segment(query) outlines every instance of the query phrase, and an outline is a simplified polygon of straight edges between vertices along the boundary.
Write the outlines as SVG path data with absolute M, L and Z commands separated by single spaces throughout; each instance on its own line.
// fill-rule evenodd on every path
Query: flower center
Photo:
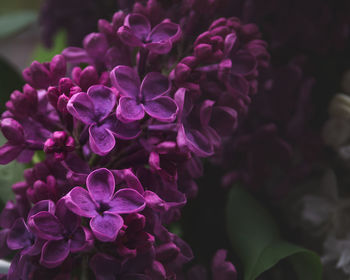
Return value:
M 99 207 L 98 212 L 100 215 L 103 215 L 106 210 L 107 212 L 110 208 L 110 207 L 107 203 L 101 202 Z

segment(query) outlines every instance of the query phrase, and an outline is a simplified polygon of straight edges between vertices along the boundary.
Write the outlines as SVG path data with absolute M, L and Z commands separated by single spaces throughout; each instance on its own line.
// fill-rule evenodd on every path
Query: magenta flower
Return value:
M 61 77 L 63 77 L 66 73 L 66 63 L 65 58 L 61 55 L 57 55 L 49 62 L 45 63 L 41 63 L 34 61 L 28 68 L 24 69 L 23 73 L 23 77 L 33 88 L 40 89 L 45 89 L 51 85 L 56 85 Z
M 115 118 L 114 114 L 111 113 L 115 106 L 116 102 L 116 95 L 110 88 L 100 85 L 95 85 L 90 87 L 86 93 L 84 92 L 78 93 L 72 96 L 67 105 L 68 112 L 76 118 L 89 126 L 89 140 L 90 146 L 93 152 L 99 155 L 105 155 L 113 149 L 115 145 L 115 136 L 122 139 L 131 139 L 137 137 L 139 130 L 137 124 L 133 124 L 125 125 Z
M 31 160 L 35 150 L 40 150 L 43 146 L 44 139 L 50 135 L 50 132 L 43 128 L 34 124 L 29 121 L 26 123 L 23 121 L 20 123 L 14 119 L 9 117 L 4 117 L 0 123 L 0 127 L 1 131 L 5 137 L 8 141 L 4 145 L 0 147 L 0 164 L 7 164 L 15 159 L 20 162 L 28 162 Z M 23 126 L 22 124 L 26 124 Z
M 226 136 L 232 133 L 237 124 L 237 114 L 235 110 L 231 108 L 223 106 L 214 106 L 215 102 L 211 100 L 204 100 L 200 105 L 198 109 L 194 108 L 190 97 L 185 88 L 180 88 L 175 94 L 175 99 L 179 107 L 177 143 L 179 147 L 186 147 L 196 155 L 202 157 L 211 156 L 214 152 L 214 148 L 217 147 L 221 144 L 221 136 Z
M 171 84 L 167 78 L 157 72 L 152 72 L 147 74 L 141 84 L 138 74 L 133 68 L 126 66 L 118 66 L 111 71 L 111 79 L 113 84 L 120 92 L 121 97 L 117 109 L 117 117 L 125 122 L 129 122 L 139 120 L 143 118 L 146 112 L 151 117 L 164 122 L 170 122 L 174 120 L 178 111 L 178 108 L 174 100 L 168 96 L 164 96 L 170 91 Z
M 214 280 L 233 280 L 237 279 L 237 274 L 236 269 L 232 263 L 226 260 L 227 255 L 227 251 L 223 249 L 219 249 L 215 254 L 212 261 L 212 275 Z
M 148 19 L 142 15 L 134 13 L 127 16 L 124 21 L 124 26 L 121 26 L 118 30 L 118 34 L 121 40 L 127 45 L 135 47 L 142 47 L 148 49 L 150 52 L 158 54 L 165 54 L 171 51 L 173 42 L 178 40 L 181 36 L 181 30 L 179 25 L 171 22 L 163 22 L 157 25 L 151 30 L 151 25 Z
M 87 236 L 85 230 L 81 225 L 80 217 L 71 212 L 66 206 L 63 198 L 57 202 L 55 213 L 45 211 L 41 211 L 29 217 L 28 224 L 33 233 L 40 238 L 47 240 L 43 245 L 40 263 L 46 267 L 51 268 L 56 267 L 63 263 L 70 253 L 78 252 L 83 250 L 87 242 Z
M 81 187 L 76 187 L 69 192 L 65 197 L 66 203 L 68 208 L 75 213 L 81 216 L 91 218 L 90 222 L 90 226 L 97 239 L 105 242 L 114 241 L 124 223 L 123 218 L 118 214 L 126 214 L 138 212 L 143 210 L 145 206 L 145 200 L 137 191 L 129 188 L 127 189 L 121 189 L 114 193 L 115 189 L 115 180 L 113 175 L 108 169 L 102 168 L 91 172 L 86 180 L 87 190 Z

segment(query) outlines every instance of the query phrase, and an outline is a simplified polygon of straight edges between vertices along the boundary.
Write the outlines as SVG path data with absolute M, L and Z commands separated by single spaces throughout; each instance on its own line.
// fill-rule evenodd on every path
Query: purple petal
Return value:
M 122 26 L 118 29 L 117 33 L 122 42 L 127 45 L 133 47 L 139 47 L 143 46 L 143 43 L 141 39 L 136 36 L 131 28 L 127 26 Z
M 201 157 L 207 157 L 213 154 L 213 145 L 208 140 L 206 136 L 205 136 L 197 130 L 191 129 L 187 129 L 185 130 L 183 126 L 181 126 L 178 132 L 177 138 L 177 142 L 180 147 L 185 146 L 190 150 L 197 155 Z
M 257 62 L 254 56 L 253 56 L 247 51 L 241 51 L 237 53 L 231 58 L 232 61 L 231 72 L 235 74 L 246 75 L 250 74 L 251 73 L 255 70 L 257 66 Z
M 8 248 L 7 243 L 7 239 L 9 231 L 9 229 L 2 229 L 4 230 L 0 230 L 0 258 L 6 257 L 12 251 Z
M 48 268 L 53 268 L 58 266 L 63 263 L 63 262 L 68 256 L 70 251 L 69 248 L 69 244 L 66 240 L 62 239 L 63 240 L 51 241 L 47 241 L 44 245 L 42 251 L 40 262 L 42 265 Z
M 226 136 L 230 136 L 231 134 L 237 126 L 237 112 L 233 109 L 229 107 L 221 106 L 217 107 L 214 107 L 212 113 L 212 117 L 210 121 L 210 126 L 216 130 L 219 135 L 223 137 Z
M 74 232 L 77 229 L 81 222 L 80 217 L 75 214 L 68 209 L 67 207 L 64 199 L 60 199 L 57 203 L 56 206 L 56 210 L 55 214 L 62 224 L 67 232 L 70 233 Z
M 40 212 L 30 217 L 29 221 L 28 219 L 28 224 L 31 230 L 39 237 L 48 240 L 58 240 L 64 237 L 62 235 L 63 231 L 63 227 L 57 217 L 52 214 L 48 212 Z
M 108 48 L 108 44 L 106 36 L 102 33 L 89 33 L 84 39 L 83 44 L 85 49 L 89 55 L 89 56 L 94 58 L 95 59 L 103 59 L 104 55 L 105 55 Z
M 234 47 L 237 41 L 237 35 L 235 33 L 231 33 L 226 36 L 224 46 L 224 51 L 225 57 L 227 57 Z
M 103 242 L 111 242 L 115 240 L 117 236 L 119 231 L 123 225 L 124 223 L 122 217 L 117 214 L 114 214 L 106 213 L 102 216 L 98 215 L 91 219 L 90 223 L 90 227 L 92 230 L 97 239 L 98 239 Z
M 145 193 L 142 185 L 137 176 L 133 173 L 131 169 L 125 169 L 123 170 L 112 170 L 113 175 L 114 174 L 116 182 L 117 185 L 124 184 L 124 182 L 126 183 L 127 187 L 134 189 L 140 193 L 141 194 Z
M 91 99 L 87 94 L 87 93 L 82 92 L 74 95 L 72 97 L 69 101 L 67 105 L 67 109 L 70 114 L 77 119 L 85 123 L 86 124 L 90 124 L 95 122 L 95 110 L 94 105 Z
M 179 114 L 178 112 L 179 117 L 179 121 L 181 121 L 181 118 L 183 118 L 187 116 L 192 111 L 193 105 L 191 99 L 190 97 L 189 99 L 189 94 L 186 93 L 186 89 L 184 88 L 179 88 L 176 92 L 174 96 L 174 100 L 175 100 L 179 108 Z
M 109 49 L 106 54 L 105 58 L 105 62 L 108 70 L 112 70 L 114 68 L 119 65 L 131 65 L 130 57 L 131 57 L 129 53 L 128 55 L 128 49 L 124 48 L 121 48 L 117 46 L 116 46 L 109 48 Z
M 21 144 L 25 142 L 24 135 L 24 133 L 22 125 L 15 120 L 11 118 L 5 118 L 1 120 L 1 130 L 6 139 L 8 139 L 10 143 L 17 144 Z
M 124 122 L 131 122 L 143 119 L 144 115 L 144 110 L 142 106 L 135 99 L 127 97 L 121 97 L 118 105 L 116 114 L 118 119 L 122 120 Z
M 4 145 L 0 147 L 0 164 L 7 164 L 17 158 L 22 151 L 23 149 L 24 148 L 20 145 L 12 145 L 9 143 L 5 143 Z
M 28 256 L 24 256 L 19 252 L 17 252 L 17 253 L 12 260 L 11 263 L 10 267 L 8 271 L 7 280 L 16 280 L 21 278 L 23 273 L 23 263 L 22 259 L 26 259 L 27 257 Z
M 23 163 L 27 163 L 31 161 L 35 151 L 33 150 L 25 150 L 27 149 L 23 150 L 22 151 L 18 156 L 17 159 L 18 162 Z
M 110 213 L 116 213 L 120 214 L 133 213 L 138 212 L 143 210 L 145 206 L 145 200 L 142 195 L 139 194 L 136 190 L 128 188 L 129 189 L 121 189 L 117 191 L 113 198 L 109 203 L 110 208 L 111 207 L 108 211 Z
M 226 85 L 230 91 L 231 92 L 234 94 L 237 94 L 241 96 L 245 96 L 248 95 L 249 91 L 249 84 L 247 80 L 241 76 L 239 75 L 235 75 L 231 73 L 231 75 L 229 75 L 227 80 Z
M 101 168 L 96 170 L 89 174 L 88 178 L 87 176 L 86 184 L 90 194 L 96 202 L 107 202 L 111 199 L 114 192 L 115 186 L 115 180 L 113 175 L 108 169 L 104 168 Z
M 114 280 L 116 279 L 116 275 L 120 273 L 121 267 L 121 266 L 120 262 L 116 259 L 108 255 L 100 253 L 96 253 L 91 259 L 90 262 L 90 266 L 94 273 L 97 280 Z
M 95 113 L 99 120 L 106 118 L 110 112 L 111 112 L 115 105 L 116 101 L 116 94 L 109 88 L 102 85 L 95 85 L 93 86 L 92 86 L 88 89 L 87 94 L 91 99 L 94 105 L 95 111 Z
M 7 239 L 7 244 L 10 249 L 15 250 L 21 249 L 27 247 L 31 245 L 31 241 L 32 235 L 28 229 L 23 218 L 20 218 L 16 220 L 11 229 L 9 232 Z
M 147 18 L 140 14 L 130 14 L 125 18 L 124 25 L 125 25 L 130 28 L 131 32 L 138 38 L 142 41 L 144 41 L 147 37 L 151 30 L 151 26 L 150 23 Z
M 80 48 L 76 47 L 68 47 L 62 51 L 62 55 L 66 58 L 67 62 L 76 63 L 91 63 L 92 61 L 90 57 L 88 55 L 85 49 Z
M 90 218 L 95 216 L 98 214 L 96 210 L 97 209 L 97 205 L 96 204 L 91 197 L 88 191 L 84 189 L 81 187 L 74 187 L 65 197 L 65 199 L 67 207 L 74 213 L 81 216 L 86 217 L 90 217 Z
M 111 71 L 111 72 L 110 76 L 112 84 L 120 91 L 121 96 L 126 96 L 135 99 L 137 99 L 140 91 L 140 80 L 138 75 L 136 71 L 132 68 L 128 66 L 125 66 L 121 65 L 116 67 Z
M 214 280 L 233 280 L 237 279 L 237 274 L 236 270 L 234 266 L 231 262 L 226 261 L 227 251 L 222 249 L 218 250 L 213 259 L 212 264 L 212 276 Z
M 168 210 L 168 206 L 166 202 L 162 199 L 155 193 L 147 190 L 147 191 L 144 192 L 144 196 L 147 206 L 155 210 L 160 211 L 166 211 Z
M 145 46 L 151 53 L 160 54 L 166 54 L 170 52 L 172 47 L 172 44 L 170 40 L 166 40 L 168 41 L 163 41 L 159 42 L 149 43 L 145 44 Z
M 201 125 L 204 126 L 208 126 L 209 122 L 211 118 L 212 110 L 215 102 L 211 100 L 204 100 L 201 105 L 200 108 L 200 117 Z
M 141 132 L 139 122 L 135 121 L 136 122 L 124 123 L 117 119 L 115 115 L 113 115 L 111 116 L 105 120 L 103 126 L 112 132 L 117 138 L 127 140 L 133 139 L 137 137 Z
M 145 101 L 149 101 L 155 98 L 166 94 L 170 91 L 171 85 L 171 84 L 168 78 L 157 72 L 151 72 L 146 75 L 142 82 L 140 91 L 142 96 Z
M 175 101 L 169 97 L 165 96 L 163 96 L 158 98 L 151 101 L 147 101 L 144 105 L 144 108 L 147 114 L 156 119 L 160 121 L 167 122 L 171 122 L 175 120 L 177 112 L 178 112 L 178 107 Z
M 148 39 L 152 42 L 154 43 L 166 41 L 170 41 L 173 42 L 181 38 L 181 30 L 179 25 L 171 22 L 162 22 L 154 27 L 149 35 Z
M 5 228 L 10 228 L 17 218 L 21 217 L 19 212 L 18 205 L 16 205 L 13 201 L 9 200 L 10 201 L 7 201 L 5 206 L 0 213 L 0 227 Z
M 31 256 L 35 256 L 40 254 L 43 246 L 46 241 L 46 240 L 38 238 L 36 238 L 34 242 L 31 246 L 26 248 L 21 251 L 21 254 Z
M 54 214 L 56 209 L 55 204 L 53 201 L 49 200 L 43 200 L 38 202 L 31 208 L 31 209 L 28 215 L 28 219 L 32 216 L 38 213 L 43 211 L 48 212 L 52 214 Z
M 85 232 L 82 227 L 79 227 L 73 234 L 71 238 L 70 248 L 71 252 L 75 253 L 76 252 L 82 251 L 85 247 L 87 240 L 86 242 L 86 237 Z
M 107 154 L 114 148 L 115 144 L 115 138 L 113 134 L 107 129 L 106 130 L 105 126 L 99 126 L 94 124 L 90 126 L 89 131 L 89 141 L 90 147 L 94 153 L 103 156 Z

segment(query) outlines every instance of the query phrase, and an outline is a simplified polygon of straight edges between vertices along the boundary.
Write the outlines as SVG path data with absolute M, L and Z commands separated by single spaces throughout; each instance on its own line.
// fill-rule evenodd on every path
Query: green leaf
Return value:
M 25 83 L 24 82 L 20 74 L 16 71 L 14 67 L 7 62 L 4 58 L 0 57 L 0 108 L 1 112 L 5 110 L 5 103 L 9 100 L 10 94 L 11 94 L 13 90 L 17 89 L 21 90 L 21 86 Z
M 18 12 L 14 12 L 6 14 L 0 15 L 0 39 L 2 39 L 9 36 L 19 32 L 37 21 L 37 13 L 33 11 L 16 11 Z
M 233 187 L 229 195 L 229 199 L 227 209 L 227 226 L 230 241 L 234 250 L 242 260 L 244 267 L 244 280 L 253 280 L 282 260 L 288 258 L 298 276 L 298 280 L 322 280 L 322 266 L 319 257 L 313 252 L 283 240 L 280 235 L 278 227 L 267 211 L 248 193 L 241 188 L 237 187 Z
M 0 198 L 1 204 L 5 204 L 7 200 L 13 199 L 14 195 L 12 191 L 11 186 L 15 183 L 23 180 L 23 172 L 26 166 L 15 161 L 12 162 L 6 165 L 0 165 Z M 6 140 L 1 134 L 0 139 L 0 145 L 3 145 L 6 141 Z
M 38 45 L 34 51 L 33 56 L 33 60 L 38 60 L 36 61 L 42 62 L 51 61 L 52 58 L 56 55 L 62 52 L 64 48 L 66 48 L 67 45 L 66 41 L 66 33 L 63 31 L 57 33 L 54 40 L 53 47 L 50 49 L 48 49 L 41 44 Z

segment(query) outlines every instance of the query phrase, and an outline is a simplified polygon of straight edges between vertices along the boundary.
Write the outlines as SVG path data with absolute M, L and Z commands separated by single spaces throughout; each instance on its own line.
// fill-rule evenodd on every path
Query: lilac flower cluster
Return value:
M 98 279 L 202 279 L 206 273 L 202 267 L 195 267 L 186 274 L 182 267 L 193 259 L 192 249 L 179 237 L 165 227 L 180 218 L 182 206 L 199 191 L 194 180 L 202 175 L 201 158 L 215 155 L 235 130 L 239 119 L 248 114 L 248 108 L 257 90 L 259 71 L 268 65 L 269 57 L 257 27 L 251 24 L 242 24 L 238 18 L 220 18 L 213 21 L 206 31 L 198 34 L 196 38 L 182 31 L 180 25 L 166 18 L 154 22 L 152 16 L 134 12 L 129 14 L 120 11 L 115 13 L 111 22 L 102 19 L 98 23 L 99 32 L 86 35 L 82 47 L 69 47 L 47 63 L 34 62 L 23 73 L 26 84 L 22 91 L 13 92 L 1 119 L 1 130 L 8 141 L 0 149 L 0 163 L 6 164 L 12 161 L 31 162 L 34 152 L 45 156 L 24 172 L 25 181 L 14 184 L 15 201 L 9 201 L 1 214 L 0 257 L 4 257 L 11 251 L 16 251 L 7 279 L 48 279 L 53 276 L 65 279 L 86 271 Z M 237 276 L 234 266 L 226 260 L 226 250 L 220 250 L 213 259 L 213 279 L 233 279 Z M 186 51 L 180 46 L 193 46 Z
M 253 101 L 250 107 L 250 113 L 242 122 L 231 138 L 227 142 L 231 145 L 223 145 L 223 150 L 215 161 L 226 167 L 228 171 L 222 180 L 223 185 L 227 187 L 238 181 L 249 187 L 252 191 L 263 191 L 269 196 L 276 198 L 287 195 L 291 186 L 310 172 L 312 164 L 320 158 L 322 145 L 319 131 L 310 127 L 310 121 L 313 116 L 313 108 L 311 102 L 311 95 L 315 79 L 304 74 L 302 69 L 305 60 L 302 56 L 292 59 L 287 65 L 276 67 L 271 67 L 262 73 L 259 94 Z M 233 162 L 231 158 L 238 159 Z

